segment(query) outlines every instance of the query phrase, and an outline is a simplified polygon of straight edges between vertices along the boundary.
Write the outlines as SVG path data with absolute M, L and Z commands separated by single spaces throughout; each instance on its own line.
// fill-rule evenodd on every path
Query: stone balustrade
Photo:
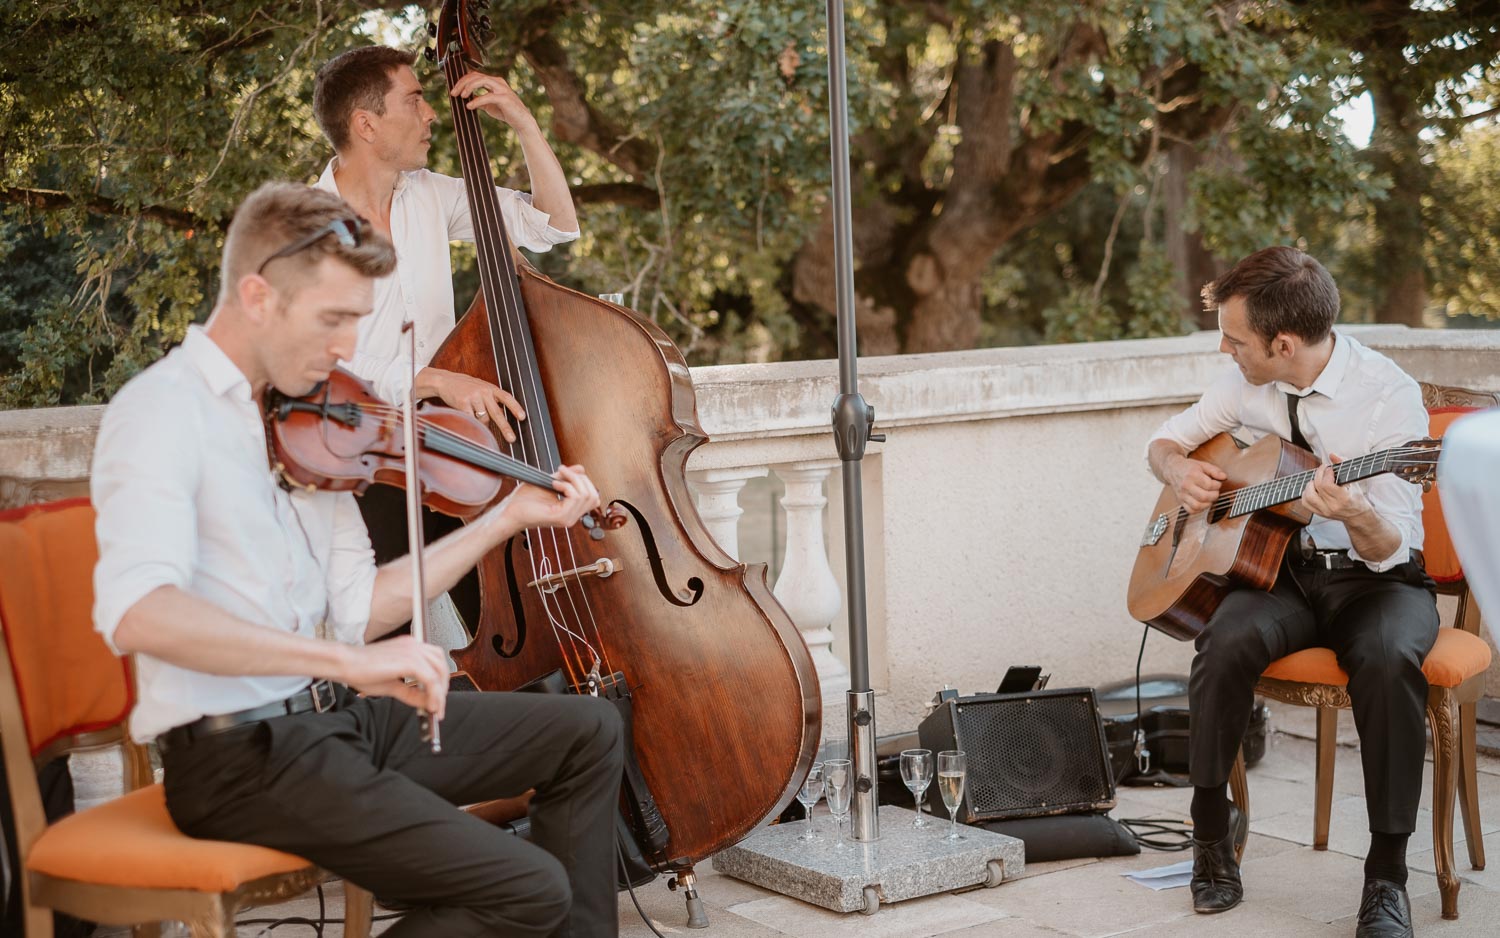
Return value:
M 914 728 L 932 692 L 946 684 L 968 691 L 992 690 L 1008 664 L 1037 664 L 1053 675 L 1052 686 L 1097 684 L 1131 675 L 1141 631 L 1124 610 L 1124 593 L 1140 529 L 1160 489 L 1143 464 L 1144 441 L 1161 420 L 1193 400 L 1226 364 L 1213 333 L 1178 338 L 986 350 L 862 359 L 861 387 L 888 442 L 871 445 L 863 466 L 871 669 L 882 733 Z M 729 555 L 749 561 L 779 560 L 774 589 L 812 650 L 825 695 L 825 731 L 842 736 L 843 691 L 848 685 L 840 479 L 830 428 L 830 407 L 837 393 L 836 362 L 820 361 L 694 368 L 700 421 L 711 438 L 689 459 L 689 479 L 705 524 Z M 86 492 L 89 455 L 102 407 L 79 407 L 0 413 L 0 507 Z M 1500 391 L 1500 331 L 1433 331 L 1383 327 L 1350 327 L 1360 340 L 1387 353 L 1420 380 Z M 1147 647 L 1146 670 L 1185 672 L 1192 648 L 1153 633 Z M 755 506 L 747 513 L 742 502 L 753 489 Z M 1500 694 L 1500 677 L 1491 675 L 1491 694 Z

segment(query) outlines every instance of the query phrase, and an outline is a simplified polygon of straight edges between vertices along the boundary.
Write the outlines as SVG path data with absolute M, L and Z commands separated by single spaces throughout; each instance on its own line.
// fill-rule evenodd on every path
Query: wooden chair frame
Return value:
M 244 883 L 228 892 L 120 887 L 55 877 L 27 869 L 31 850 L 48 827 L 37 777 L 38 768 L 64 754 L 122 746 L 126 792 L 153 784 L 152 766 L 145 748 L 129 739 L 123 721 L 109 727 L 63 737 L 49 744 L 33 757 L 4 623 L 0 621 L 0 752 L 10 791 L 18 857 L 15 873 L 20 885 L 23 920 L 26 938 L 53 938 L 53 910 L 104 924 L 133 926 L 136 938 L 157 938 L 162 921 L 181 921 L 188 925 L 194 938 L 233 938 L 236 914 L 239 910 L 283 901 L 305 892 L 331 877 L 314 865 Z M 351 885 L 346 888 L 346 937 L 368 938 L 371 922 L 370 894 Z
M 1461 809 L 1471 868 L 1485 869 L 1477 784 L 1476 741 L 1477 702 L 1485 690 L 1485 673 L 1479 673 L 1455 687 L 1430 687 L 1426 707 L 1433 740 L 1433 846 L 1444 919 L 1457 919 L 1460 882 L 1454 866 L 1454 799 Z M 1317 709 L 1314 832 L 1313 849 L 1327 850 L 1333 791 L 1338 711 L 1352 706 L 1345 686 L 1261 678 L 1255 692 L 1279 701 Z M 1422 384 L 1425 407 L 1489 407 L 1500 403 L 1500 397 L 1489 392 Z M 1480 637 L 1482 616 L 1464 580 L 1438 585 L 1438 592 L 1459 597 L 1454 626 Z M 1249 816 L 1248 782 L 1242 749 L 1230 774 L 1231 799 Z

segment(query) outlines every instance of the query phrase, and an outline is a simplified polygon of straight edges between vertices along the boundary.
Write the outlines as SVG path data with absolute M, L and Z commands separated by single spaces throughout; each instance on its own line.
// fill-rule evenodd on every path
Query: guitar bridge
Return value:
M 1156 545 L 1168 528 L 1168 516 L 1164 513 L 1157 516 L 1150 525 L 1146 528 L 1140 543 L 1140 547 L 1148 547 Z

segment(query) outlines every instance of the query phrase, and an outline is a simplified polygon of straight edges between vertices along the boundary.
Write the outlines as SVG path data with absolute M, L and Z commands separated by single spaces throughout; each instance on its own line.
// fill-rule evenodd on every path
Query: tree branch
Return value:
M 573 72 L 565 48 L 549 34 L 543 33 L 530 38 L 523 47 L 523 55 L 542 80 L 553 111 L 552 130 L 558 139 L 583 147 L 598 154 L 637 179 L 650 176 L 657 161 L 656 149 L 646 140 L 627 135 L 587 101 L 583 83 Z
M 45 211 L 58 211 L 80 207 L 94 214 L 123 217 L 143 217 L 158 221 L 170 227 L 181 230 L 223 227 L 224 220 L 199 216 L 189 212 L 163 206 L 145 206 L 133 207 L 109 198 L 96 195 L 78 199 L 68 193 L 56 190 L 6 187 L 0 189 L 0 202 L 23 205 Z
M 574 201 L 579 204 L 591 204 L 608 203 L 625 206 L 654 210 L 660 206 L 660 194 L 649 187 L 632 183 L 601 183 L 572 187 L 570 191 Z

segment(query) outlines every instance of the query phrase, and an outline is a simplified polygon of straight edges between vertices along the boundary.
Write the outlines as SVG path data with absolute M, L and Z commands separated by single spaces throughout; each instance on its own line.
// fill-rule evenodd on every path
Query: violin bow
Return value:
M 402 402 L 403 416 L 405 487 L 410 563 L 412 574 L 413 603 L 411 625 L 411 634 L 419 642 L 426 642 L 426 618 L 425 579 L 423 559 L 424 541 L 421 513 L 421 480 L 418 468 L 418 442 L 416 420 L 415 379 L 415 322 L 409 319 L 403 324 L 402 331 L 408 334 L 411 374 L 411 383 Z M 438 721 L 424 709 L 420 714 L 422 739 L 429 742 L 434 755 L 442 751 Z

